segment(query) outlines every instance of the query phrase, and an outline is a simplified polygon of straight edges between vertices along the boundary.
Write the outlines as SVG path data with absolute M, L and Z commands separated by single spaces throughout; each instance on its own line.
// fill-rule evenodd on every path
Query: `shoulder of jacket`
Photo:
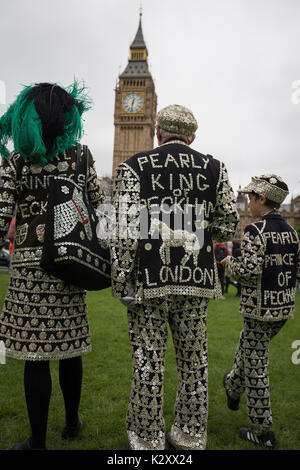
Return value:
M 138 165 L 138 159 L 141 158 L 146 157 L 150 154 L 155 151 L 155 148 L 152 152 L 152 150 L 143 152 L 140 152 L 133 155 L 129 158 L 120 164 L 119 166 L 123 165 L 127 165 L 131 167 Z
M 194 149 L 190 148 L 190 153 L 202 159 L 205 163 L 204 169 L 209 168 L 214 169 L 212 170 L 220 173 L 221 166 L 225 168 L 225 166 L 222 162 L 222 161 L 214 157 L 213 155 L 209 154 L 204 154 Z
M 219 165 L 223 165 L 224 167 L 224 163 L 220 160 L 214 156 L 210 154 L 205 154 L 207 155 L 202 155 L 206 158 L 209 158 L 212 163 L 218 163 Z
M 2 161 L 2 164 L 3 168 L 6 167 L 10 167 L 16 170 L 18 166 L 22 165 L 26 163 L 24 159 L 22 158 L 20 154 L 15 151 L 12 151 L 9 156 L 5 157 Z
M 19 162 L 24 162 L 25 164 L 25 161 L 21 155 L 18 152 L 14 151 L 8 156 L 8 161 L 13 162 L 11 163 L 17 164 Z
M 130 169 L 134 172 L 137 177 L 140 173 L 142 167 L 143 168 L 144 163 L 148 161 L 148 157 L 151 156 L 151 157 L 157 155 L 156 156 L 164 154 L 160 147 L 156 147 L 156 148 L 141 152 L 135 154 L 125 161 L 118 166 L 121 170 Z
M 296 239 L 299 241 L 299 236 L 297 230 L 293 227 L 283 218 L 282 219 L 282 220 L 286 229 L 294 234 Z
M 127 161 L 120 163 L 116 169 L 116 174 L 120 176 L 118 177 L 125 177 L 125 173 L 129 171 L 131 175 L 138 179 L 140 178 L 138 172 L 138 170 L 137 165 L 133 164 L 135 163 L 134 160 L 129 159 Z
M 261 234 L 265 228 L 266 224 L 265 221 L 260 220 L 262 221 L 257 221 L 250 224 L 246 226 L 244 231 L 245 233 L 248 232 L 252 234 Z

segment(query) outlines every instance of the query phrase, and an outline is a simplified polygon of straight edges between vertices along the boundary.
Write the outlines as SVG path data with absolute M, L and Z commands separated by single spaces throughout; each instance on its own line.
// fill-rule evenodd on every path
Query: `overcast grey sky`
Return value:
M 250 176 L 272 172 L 280 175 L 286 180 L 293 196 L 300 194 L 300 88 L 294 89 L 300 79 L 300 0 L 174 0 L 54 0 L 0 0 L 0 33 L 1 55 L 0 79 L 6 83 L 7 104 L 12 102 L 21 89 L 21 85 L 44 81 L 56 82 L 65 86 L 71 83 L 74 76 L 85 81 L 95 106 L 86 116 L 84 143 L 88 144 L 94 156 L 99 176 L 112 174 L 114 89 L 119 74 L 126 66 L 129 54 L 129 47 L 137 31 L 140 2 L 143 7 L 143 31 L 149 54 L 150 70 L 155 81 L 159 109 L 174 102 L 189 107 L 196 116 L 199 126 L 193 147 L 203 153 L 209 153 L 226 162 L 233 188 L 247 184 Z M 7 108 L 0 104 L 0 115 Z

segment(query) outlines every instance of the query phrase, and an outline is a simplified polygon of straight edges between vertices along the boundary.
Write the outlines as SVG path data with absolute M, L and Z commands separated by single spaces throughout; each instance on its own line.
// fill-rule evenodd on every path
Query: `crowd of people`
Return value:
M 245 318 L 232 368 L 223 378 L 224 400 L 232 411 L 239 409 L 241 394 L 246 393 L 249 425 L 238 430 L 242 439 L 271 448 L 276 446 L 270 402 L 268 367 L 270 341 L 294 315 L 296 279 L 300 276 L 299 238 L 296 232 L 279 214 L 278 209 L 288 194 L 288 186 L 280 177 L 271 173 L 251 178 L 251 182 L 241 191 L 248 195 L 250 209 L 257 222 L 247 225 L 241 244 L 234 239 L 239 219 L 235 197 L 225 164 L 210 155 L 201 154 L 192 147 L 198 125 L 192 112 L 182 105 L 170 105 L 159 111 L 156 118 L 157 148 L 138 153 L 119 165 L 114 176 L 113 206 L 116 214 L 114 238 L 109 239 L 112 295 L 126 305 L 132 358 L 132 383 L 126 418 L 127 450 L 163 450 L 167 446 L 179 450 L 205 450 L 207 439 L 208 398 L 208 367 L 206 317 L 209 299 L 223 299 L 230 283 L 236 287 L 236 295 L 240 297 L 239 313 Z M 52 387 L 49 361 L 59 360 L 59 378 L 65 406 L 65 426 L 61 434 L 63 439 L 79 437 L 83 424 L 79 411 L 83 370 L 81 355 L 91 352 L 91 343 L 85 289 L 54 276 L 41 267 L 49 189 L 52 176 L 74 179 L 78 163 L 77 146 L 82 134 L 82 114 L 91 107 L 85 90 L 76 83 L 66 89 L 56 84 L 42 83 L 24 88 L 0 120 L 0 152 L 3 158 L 0 174 L 0 248 L 5 242 L 12 219 L 15 214 L 15 233 L 9 283 L 0 319 L 0 340 L 4 343 L 7 356 L 24 362 L 25 397 L 31 431 L 29 438 L 12 446 L 14 450 L 46 449 L 48 413 Z M 79 225 L 81 239 L 92 236 L 88 217 L 80 204 L 80 191 L 85 191 L 92 206 L 96 209 L 104 199 L 90 151 L 87 172 L 80 166 L 76 192 L 55 213 L 55 240 L 59 255 L 68 251 L 63 238 Z M 164 363 L 169 325 L 171 330 L 177 363 L 178 381 L 173 426 L 166 434 L 163 412 Z M 175 227 L 176 216 L 190 209 L 190 226 Z M 76 262 L 87 265 L 92 262 L 90 256 L 84 259 L 79 239 Z M 166 214 L 166 200 L 174 215 L 168 225 L 156 208 Z M 139 215 L 140 207 L 147 209 L 146 230 Z M 14 149 L 12 153 L 5 147 L 9 139 L 13 139 Z M 72 220 L 70 208 L 74 204 L 79 215 Z M 63 185 L 62 190 L 66 197 L 71 189 Z

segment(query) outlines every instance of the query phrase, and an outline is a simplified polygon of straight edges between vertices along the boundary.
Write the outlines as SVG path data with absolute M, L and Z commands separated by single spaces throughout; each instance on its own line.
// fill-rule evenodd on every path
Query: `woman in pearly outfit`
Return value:
M 91 349 L 85 290 L 69 284 L 48 274 L 40 267 L 49 185 L 53 174 L 74 178 L 76 165 L 76 146 L 82 135 L 82 113 L 89 109 L 91 103 L 85 93 L 85 88 L 76 82 L 66 90 L 56 84 L 42 83 L 24 89 L 0 120 L 0 152 L 3 157 L 0 176 L 0 249 L 3 244 L 15 209 L 17 210 L 16 221 L 16 233 L 9 285 L 0 321 L 0 340 L 5 344 L 6 356 L 25 361 L 24 378 L 25 394 L 31 430 L 31 438 L 13 446 L 14 450 L 35 449 L 45 449 L 48 413 L 51 391 L 50 360 L 59 360 L 59 378 L 65 404 L 65 426 L 62 433 L 62 438 L 75 438 L 84 424 L 78 415 L 81 392 L 82 372 L 81 354 L 88 353 Z M 92 156 L 89 152 L 89 166 L 87 186 L 89 199 L 95 207 L 101 202 L 102 198 Z M 84 186 L 85 180 L 83 162 L 79 172 L 79 182 Z M 15 150 L 10 154 L 5 146 L 11 137 Z

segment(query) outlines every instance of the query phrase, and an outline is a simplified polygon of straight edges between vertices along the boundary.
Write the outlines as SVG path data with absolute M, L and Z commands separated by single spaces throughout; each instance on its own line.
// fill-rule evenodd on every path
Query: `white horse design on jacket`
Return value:
M 152 237 L 154 233 L 158 229 L 163 242 L 159 250 L 161 258 L 164 264 L 170 264 L 171 261 L 170 256 L 170 247 L 183 247 L 186 253 L 182 259 L 181 264 L 185 265 L 191 256 L 193 256 L 194 265 L 197 265 L 198 256 L 200 251 L 200 244 L 198 238 L 196 234 L 182 229 L 173 230 L 169 228 L 167 224 L 160 220 L 155 218 L 151 218 L 150 233 Z

